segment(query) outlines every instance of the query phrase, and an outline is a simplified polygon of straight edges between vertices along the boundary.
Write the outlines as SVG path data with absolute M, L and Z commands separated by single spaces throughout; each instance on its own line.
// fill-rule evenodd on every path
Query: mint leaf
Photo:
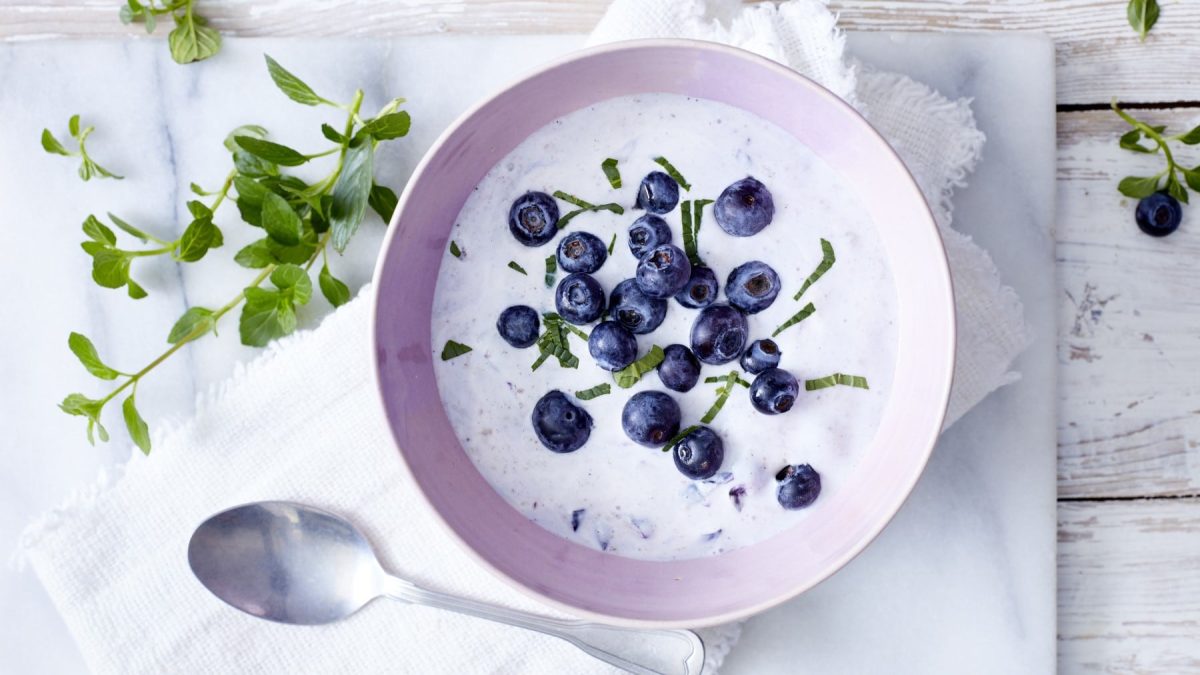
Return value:
M 1122 179 L 1118 185 L 1118 189 L 1120 193 L 1130 198 L 1139 199 L 1149 196 L 1158 190 L 1160 176 L 1142 177 L 1131 176 Z
M 447 340 L 441 353 L 441 361 L 447 361 L 472 351 L 470 346 L 451 340 Z
M 116 237 L 112 230 L 103 224 L 93 215 L 89 214 L 82 225 L 83 232 L 91 239 L 99 243 L 108 245 L 115 246 L 116 242 Z
M 300 218 L 286 200 L 273 192 L 268 191 L 263 197 L 263 201 L 261 213 L 262 227 L 273 240 L 286 246 L 291 246 L 299 244 L 302 230 Z
M 647 354 L 623 369 L 614 373 L 614 377 L 618 386 L 622 388 L 630 388 L 640 380 L 642 376 L 654 369 L 665 359 L 665 353 L 659 345 L 653 345 Z
M 585 340 L 589 337 L 586 333 L 564 321 L 558 313 L 548 312 L 543 314 L 543 331 L 536 342 L 539 352 L 539 356 L 531 366 L 531 370 L 537 370 L 549 357 L 555 357 L 562 368 L 578 368 L 579 360 L 570 350 L 569 337 L 573 333 Z
M 1121 148 L 1141 153 L 1150 154 L 1156 152 L 1156 148 L 1151 148 L 1141 145 L 1140 141 L 1143 135 L 1140 129 L 1134 129 L 1120 136 L 1119 145 Z
M 698 425 L 691 425 L 682 429 L 674 436 L 662 447 L 662 451 L 665 452 L 669 451 L 682 440 L 694 431 L 701 427 Z M 719 378 L 723 380 L 724 382 L 724 378 Z
M 43 148 L 47 153 L 68 156 L 72 154 L 60 143 L 48 129 L 43 129 L 41 137 L 41 144 Z
M 127 253 L 114 248 L 103 245 L 97 242 L 84 242 L 81 247 L 93 257 L 92 278 L 97 284 L 106 288 L 120 288 L 126 285 L 129 279 L 130 264 L 131 260 Z
M 455 240 L 451 240 L 449 244 L 449 253 L 456 258 L 460 259 L 463 257 L 463 253 L 461 249 L 457 244 Z
M 528 275 L 527 271 L 524 268 L 514 261 L 509 261 L 507 266 L 511 269 L 524 275 Z
M 109 438 L 108 433 L 100 422 L 100 415 L 105 401 L 91 399 L 79 393 L 71 393 L 59 405 L 60 409 L 67 414 L 75 416 L 83 416 L 88 418 L 87 436 L 89 443 L 94 444 L 93 430 L 98 430 L 100 439 L 106 442 Z
M 272 340 L 294 332 L 297 322 L 294 306 L 290 296 L 281 292 L 254 287 L 249 287 L 244 290 L 245 300 L 239 320 L 239 331 L 242 344 L 261 347 L 266 345 Z
M 608 255 L 612 256 L 614 249 L 617 240 L 617 236 L 614 232 L 608 245 L 607 250 Z
M 717 378 L 711 377 L 704 380 L 708 383 L 722 381 L 726 383 L 717 389 L 717 397 L 714 403 L 701 419 L 702 424 L 710 424 L 726 403 L 736 384 L 740 384 L 747 387 L 750 385 L 739 376 L 736 370 L 732 370 L 727 376 Z
M 233 185 L 240 200 L 244 200 L 248 204 L 260 207 L 269 189 L 262 184 L 258 180 L 239 174 L 234 177 Z
M 601 167 L 612 188 L 617 189 L 622 186 L 622 182 L 618 167 L 618 160 L 611 158 L 607 158 L 602 162 Z
M 677 169 L 664 157 L 655 157 L 653 161 L 663 167 L 667 174 L 686 191 L 690 191 L 691 186 Z
M 349 301 L 350 297 L 350 291 L 347 285 L 333 276 L 326 265 L 323 266 L 318 276 L 318 283 L 323 295 L 332 306 L 338 307 Z
M 392 217 L 398 204 L 398 199 L 396 193 L 388 187 L 376 184 L 373 184 L 368 198 L 368 202 L 370 206 L 379 216 L 383 221 L 385 225 L 390 225 Z
M 203 19 L 194 15 L 191 9 L 189 0 L 187 11 L 181 15 L 174 14 L 176 26 L 168 35 L 168 43 L 171 56 L 177 63 L 185 64 L 211 57 L 219 50 L 221 42 L 220 34 L 203 24 Z
M 828 376 L 821 378 L 809 380 L 805 380 L 805 391 L 812 391 L 839 385 L 847 386 L 865 389 L 869 389 L 866 378 L 859 376 L 855 376 L 839 373 L 835 373 Z
M 1200 126 L 1197 126 L 1185 134 L 1179 137 L 1180 142 L 1189 145 L 1193 145 L 1200 144 Z
M 77 357 L 82 365 L 95 377 L 105 380 L 114 380 L 122 373 L 104 364 L 100 358 L 94 344 L 85 336 L 79 333 L 73 332 L 69 334 L 68 345 L 73 354 Z
M 1148 33 L 1153 27 L 1159 18 L 1160 10 L 1156 0 L 1130 0 L 1127 9 L 1127 18 L 1132 28 L 1139 33 L 1140 39 L 1144 41 Z
M 776 337 L 786 329 L 801 322 L 810 316 L 815 312 L 815 306 L 810 302 L 799 311 L 774 330 L 771 337 Z
M 591 400 L 600 396 L 611 394 L 611 385 L 607 383 L 603 383 L 585 390 L 575 392 L 575 396 L 582 401 Z
M 1185 180 L 1188 186 L 1195 190 L 1200 191 L 1200 166 L 1198 166 L 1193 169 L 1181 169 L 1184 175 Z
M 144 243 L 154 238 L 140 229 L 133 226 L 110 212 L 107 215 L 112 223 L 120 229 L 143 242 Z
M 264 54 L 270 76 L 278 88 L 290 99 L 300 104 L 312 106 L 322 103 L 332 103 L 318 95 L 304 82 L 284 68 L 269 55 Z
M 1184 204 L 1188 203 L 1188 192 L 1178 180 L 1174 171 L 1170 171 L 1167 178 L 1166 189 L 1168 194 Z
M 332 202 L 330 212 L 330 224 L 332 232 L 332 242 L 336 251 L 342 252 L 359 227 L 364 217 L 373 183 L 373 148 L 371 143 L 363 143 L 358 146 L 350 148 L 345 155 L 342 169 L 332 191 Z
M 151 447 L 148 426 L 137 411 L 135 401 L 135 395 L 131 394 L 122 404 L 122 411 L 125 424 L 131 438 L 140 450 L 146 455 L 150 454 Z
M 306 304 L 311 299 L 312 291 L 311 281 L 306 270 L 294 264 L 282 264 L 271 273 L 270 280 L 282 293 L 301 305 Z
M 234 140 L 240 148 L 260 159 L 276 165 L 289 166 L 298 166 L 307 162 L 310 158 L 287 146 L 251 136 L 235 136 Z
M 549 255 L 545 260 L 545 284 L 547 288 L 553 287 L 555 282 L 555 277 L 557 269 L 556 256 L 554 255 Z
M 127 282 L 126 286 L 128 295 L 132 299 L 141 299 L 148 296 L 146 291 L 131 278 Z
M 174 257 L 181 262 L 194 262 L 202 259 L 211 248 L 217 248 L 223 245 L 223 236 L 220 230 L 212 221 L 211 212 L 206 215 L 199 216 L 189 224 L 181 237 Z
M 793 298 L 795 300 L 799 300 L 803 294 L 833 266 L 836 261 L 835 252 L 830 242 L 821 237 L 820 244 L 822 251 L 822 260 L 807 278 Z
M 69 119 L 68 127 L 70 135 L 74 138 L 78 139 L 80 137 L 81 125 L 81 118 L 79 114 L 74 114 Z
M 346 137 L 327 123 L 323 123 L 320 128 L 323 136 L 328 140 L 339 145 L 346 143 Z
M 407 135 L 411 125 L 411 118 L 408 112 L 401 111 L 380 116 L 367 122 L 363 130 L 377 140 L 390 140 Z
M 244 247 L 236 253 L 234 260 L 241 266 L 251 269 L 261 269 L 267 267 L 275 261 L 268 243 L 268 239 L 260 239 Z
M 173 326 L 170 331 L 167 340 L 168 344 L 176 344 L 188 337 L 195 339 L 215 329 L 216 319 L 212 310 L 199 306 L 188 309 Z

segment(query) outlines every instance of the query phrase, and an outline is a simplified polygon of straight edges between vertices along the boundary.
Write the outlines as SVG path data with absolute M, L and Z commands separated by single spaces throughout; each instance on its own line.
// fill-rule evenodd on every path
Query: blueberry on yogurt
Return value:
M 635 334 L 644 334 L 652 332 L 663 322 L 667 311 L 667 301 L 663 299 L 653 298 L 642 292 L 634 279 L 626 279 L 618 284 L 613 290 L 609 299 L 610 316 Z
M 763 371 L 755 378 L 750 387 L 750 396 L 752 404 L 759 412 L 771 415 L 783 413 L 792 409 L 799 391 L 797 379 L 787 371 L 777 368 L 770 368 Z
M 691 349 L 699 360 L 705 363 L 716 365 L 727 363 L 741 357 L 746 344 L 748 328 L 745 316 L 735 308 L 724 304 L 714 304 L 702 310 L 693 324 L 690 335 Z
M 679 431 L 681 419 L 681 408 L 672 397 L 665 393 L 657 391 L 643 391 L 632 396 L 625 405 L 622 414 L 622 426 L 627 436 L 635 442 L 648 447 L 659 447 L 666 443 Z
M 671 448 L 675 465 L 682 474 L 694 480 L 710 479 L 719 469 L 724 459 L 724 447 L 721 438 L 708 427 L 699 426 L 687 434 Z
M 538 336 L 540 321 L 537 311 L 526 305 L 516 305 L 506 308 L 500 315 L 497 322 L 497 329 L 501 337 L 511 346 L 517 348 L 527 348 L 535 343 Z
M 585 232 L 574 232 L 561 239 L 557 251 L 557 261 L 559 268 L 569 273 L 592 273 L 599 269 L 605 262 L 607 258 L 607 248 L 603 241 L 595 235 Z
M 714 206 L 714 216 L 718 225 L 729 235 L 744 237 L 756 234 L 770 224 L 775 212 L 775 208 L 772 195 L 763 183 L 752 177 L 747 177 L 728 186 L 717 199 Z
M 660 171 L 654 171 L 643 178 L 638 191 L 636 205 L 652 214 L 662 214 L 670 212 L 677 205 L 679 198 L 679 187 L 675 180 L 665 173 Z
M 691 277 L 691 265 L 684 250 L 670 244 L 662 244 L 648 251 L 637 265 L 635 277 L 639 289 L 648 296 L 663 299 L 672 297 L 681 291 Z
M 778 366 L 781 358 L 781 352 L 777 344 L 772 339 L 761 339 L 753 342 L 744 353 L 740 362 L 742 369 L 751 374 L 758 374 L 769 368 L 774 368 Z
M 561 279 L 556 290 L 555 299 L 557 312 L 569 323 L 580 325 L 590 323 L 600 317 L 605 307 L 605 294 L 599 282 L 589 275 L 582 273 L 573 273 Z
M 809 464 L 787 465 L 776 474 L 776 478 L 779 483 L 777 490 L 777 500 L 784 509 L 795 510 L 804 508 L 812 504 L 818 497 L 821 491 L 821 477 Z
M 688 347 L 681 344 L 673 344 L 665 347 L 663 361 L 658 365 L 657 370 L 660 380 L 664 386 L 671 390 L 683 393 L 691 390 L 698 381 L 701 369 L 700 362 Z
M 610 320 L 600 323 L 591 330 L 588 342 L 589 353 L 600 367 L 609 371 L 618 371 L 633 363 L 637 356 L 637 341 L 633 333 L 616 321 Z
M 631 224 L 627 231 L 629 248 L 634 257 L 640 260 L 648 251 L 660 245 L 671 243 L 672 235 L 669 225 L 660 216 L 648 214 L 640 217 Z
M 712 269 L 706 266 L 701 265 L 692 267 L 691 276 L 683 288 L 675 297 L 676 301 L 685 307 L 696 309 L 704 308 L 715 302 L 718 296 L 719 286 L 716 276 Z
M 754 314 L 762 311 L 773 303 L 780 291 L 780 279 L 772 267 L 760 261 L 750 261 L 735 268 L 728 276 L 725 292 L 730 303 L 747 314 Z
M 592 417 L 582 408 L 576 405 L 562 391 L 552 390 L 539 399 L 532 413 L 532 424 L 537 437 L 546 448 L 557 453 L 568 453 L 577 450 L 587 442 L 593 425 Z
M 510 232 L 523 245 L 531 247 L 540 246 L 552 240 L 557 232 L 557 222 L 559 218 L 559 212 L 557 204 L 551 196 L 543 192 L 529 191 L 517 198 L 510 207 L 508 222 Z

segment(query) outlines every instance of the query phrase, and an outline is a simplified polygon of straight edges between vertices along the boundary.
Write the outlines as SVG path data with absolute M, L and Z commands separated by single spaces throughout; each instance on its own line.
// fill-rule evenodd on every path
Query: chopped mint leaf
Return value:
M 803 321 L 815 312 L 815 306 L 811 302 L 806 305 L 798 312 L 774 330 L 771 337 L 776 337 L 785 330 L 790 327 Z
M 616 189 L 622 187 L 622 182 L 618 167 L 618 160 L 611 158 L 607 158 L 602 162 L 601 167 L 612 188 Z
M 812 391 L 839 385 L 847 386 L 865 389 L 869 389 L 868 383 L 865 377 L 835 373 L 828 376 L 821 378 L 809 380 L 805 380 L 805 391 Z
M 450 240 L 449 249 L 450 254 L 457 258 L 461 259 L 463 256 L 463 252 L 454 240 Z
M 603 383 L 585 390 L 575 392 L 575 396 L 581 400 L 590 400 L 611 393 L 611 386 L 607 383 Z
M 830 242 L 823 238 L 819 240 L 823 255 L 822 260 L 801 286 L 799 290 L 794 296 L 794 300 L 799 300 L 806 290 L 825 274 L 836 262 L 836 258 L 834 250 Z
M 667 174 L 673 179 L 686 191 L 690 191 L 691 186 L 677 169 L 664 157 L 655 157 L 653 161 L 663 167 Z
M 547 288 L 553 287 L 555 282 L 555 277 L 557 269 L 556 256 L 554 255 L 549 255 L 545 260 L 545 284 Z
M 684 438 L 693 431 L 699 428 L 699 425 L 691 425 L 683 429 L 682 429 L 665 444 L 662 448 L 663 453 L 669 451 Z M 722 378 L 713 378 L 716 379 L 724 379 Z
M 567 368 L 578 368 L 579 359 L 570 351 L 569 334 L 574 333 L 586 340 L 587 334 L 566 322 L 557 313 L 549 312 L 543 314 L 543 332 L 536 342 L 540 355 L 532 365 L 530 370 L 537 370 L 550 356 L 558 359 L 560 367 Z
M 470 346 L 451 340 L 447 340 L 441 353 L 441 360 L 447 361 L 472 351 Z
M 619 387 L 624 388 L 630 388 L 640 380 L 642 376 L 654 369 L 664 360 L 665 356 L 663 349 L 658 345 L 653 345 L 647 354 L 623 369 L 614 373 L 614 377 Z
M 578 207 L 578 208 L 563 215 L 559 219 L 555 225 L 560 229 L 564 228 L 569 222 L 582 213 L 587 212 L 593 212 L 603 210 L 609 211 L 619 215 L 624 213 L 624 208 L 618 204 L 614 203 L 598 204 L 593 204 L 573 195 L 564 192 L 560 190 L 554 192 L 553 196 L 560 200 L 565 201 Z
M 616 233 L 613 233 L 612 237 L 609 244 L 607 248 L 607 252 L 610 257 L 613 253 L 614 249 L 617 239 Z
M 723 377 L 714 377 L 706 378 L 705 382 L 708 383 L 723 381 L 725 384 L 717 389 L 717 397 L 714 403 L 701 419 L 702 424 L 708 424 L 712 422 L 723 407 L 733 390 L 735 384 L 741 384 L 747 387 L 750 385 L 741 378 L 736 370 L 732 370 L 729 374 Z
M 509 261 L 507 266 L 511 269 L 524 275 L 527 275 L 527 272 L 524 268 L 514 261 Z

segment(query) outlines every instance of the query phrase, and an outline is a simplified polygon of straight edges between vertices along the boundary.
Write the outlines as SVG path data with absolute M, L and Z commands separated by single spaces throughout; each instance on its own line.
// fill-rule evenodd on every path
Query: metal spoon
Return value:
M 704 664 L 704 645 L 694 631 L 630 629 L 586 622 L 550 618 L 424 589 L 385 572 L 363 534 L 347 521 L 331 513 L 297 503 L 276 501 L 246 504 L 211 516 L 196 529 L 189 543 L 188 556 L 190 568 L 203 585 L 224 602 L 251 615 L 277 622 L 308 625 L 328 623 L 347 617 L 378 597 L 385 596 L 409 603 L 426 605 L 537 631 L 566 640 L 595 658 L 637 674 L 699 675 Z

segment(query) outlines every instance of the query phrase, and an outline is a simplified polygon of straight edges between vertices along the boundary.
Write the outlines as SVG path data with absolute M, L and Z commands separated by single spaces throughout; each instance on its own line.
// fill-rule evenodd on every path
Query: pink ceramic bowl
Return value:
M 921 474 L 942 425 L 951 383 L 955 344 L 955 316 L 950 277 L 943 246 L 926 202 L 904 165 L 877 132 L 845 102 L 790 69 L 738 49 L 693 41 L 659 40 L 620 43 L 579 52 L 544 67 L 470 109 L 444 132 L 417 168 L 401 198 L 376 269 L 373 341 L 377 383 L 394 439 L 416 483 L 447 528 L 479 562 L 526 593 L 573 613 L 619 624 L 653 626 L 703 626 L 744 618 L 800 594 L 832 574 L 863 549 L 893 517 Z M 638 561 L 586 548 L 558 537 L 527 520 L 496 493 L 474 467 L 457 440 L 441 404 L 433 367 L 430 322 L 435 282 L 447 248 L 448 233 L 466 197 L 487 171 L 528 135 L 558 117 L 606 98 L 646 92 L 667 92 L 720 101 L 757 114 L 794 135 L 845 177 L 848 185 L 865 187 L 859 197 L 877 224 L 892 264 L 899 304 L 899 354 L 891 395 L 872 445 L 845 487 L 824 496 L 823 518 L 810 518 L 765 542 L 712 557 L 671 562 Z

